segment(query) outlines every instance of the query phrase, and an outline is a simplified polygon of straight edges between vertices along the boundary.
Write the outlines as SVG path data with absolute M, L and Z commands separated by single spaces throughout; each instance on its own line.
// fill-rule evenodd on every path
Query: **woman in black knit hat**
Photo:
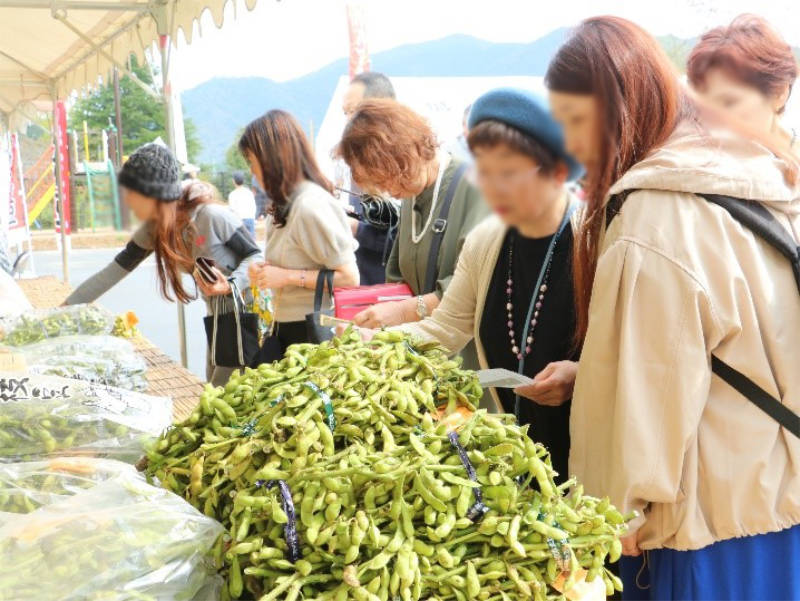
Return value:
M 191 273 L 211 312 L 211 297 L 223 296 L 222 311 L 230 311 L 233 305 L 232 286 L 249 295 L 248 267 L 252 262 L 263 260 L 263 256 L 238 217 L 225 207 L 214 202 L 214 189 L 208 184 L 194 179 L 181 185 L 179 164 L 168 148 L 152 143 L 138 148 L 124 164 L 118 176 L 122 197 L 142 224 L 134 233 L 127 245 L 110 264 L 81 284 L 66 300 L 66 304 L 93 302 L 117 283 L 154 251 L 161 294 L 167 299 L 187 303 L 197 296 L 185 289 L 182 280 L 182 273 Z M 196 260 L 200 257 L 212 259 L 216 265 L 213 269 L 218 279 L 212 284 L 206 283 L 196 272 Z M 234 368 L 214 366 L 209 359 L 207 363 L 207 379 L 215 385 L 225 384 Z

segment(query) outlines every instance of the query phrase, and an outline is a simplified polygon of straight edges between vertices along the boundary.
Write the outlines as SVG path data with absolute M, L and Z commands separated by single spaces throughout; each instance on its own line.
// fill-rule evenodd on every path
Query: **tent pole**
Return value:
M 52 87 L 51 96 L 53 100 L 52 115 L 52 129 L 54 148 L 54 172 L 58 212 L 60 220 L 60 236 L 62 255 L 62 270 L 63 280 L 67 285 L 69 282 L 69 268 L 65 213 L 64 208 L 64 192 L 62 188 L 61 165 L 59 150 L 59 145 L 57 99 L 57 93 L 55 83 Z
M 172 152 L 175 153 L 174 114 L 172 103 L 171 85 L 169 78 L 169 63 L 168 59 L 169 43 L 169 36 L 165 35 L 159 35 L 159 45 L 161 61 L 162 83 L 162 92 L 165 109 L 165 120 L 167 139 L 167 143 Z M 183 303 L 178 300 L 177 305 L 180 354 L 181 363 L 184 368 L 188 367 L 186 324 L 185 317 L 185 308 Z

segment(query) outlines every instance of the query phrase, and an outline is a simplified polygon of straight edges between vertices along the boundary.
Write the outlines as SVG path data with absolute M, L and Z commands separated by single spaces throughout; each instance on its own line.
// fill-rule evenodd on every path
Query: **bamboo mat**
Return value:
M 204 386 L 202 381 L 193 374 L 171 359 L 147 339 L 141 336 L 131 339 L 137 351 L 145 359 L 147 366 L 148 394 L 171 397 L 173 401 L 173 416 L 176 421 L 181 421 L 189 415 L 197 403 Z M 19 285 L 35 308 L 49 308 L 59 306 L 71 291 L 70 287 L 62 281 L 52 276 L 46 276 L 37 278 L 18 280 Z

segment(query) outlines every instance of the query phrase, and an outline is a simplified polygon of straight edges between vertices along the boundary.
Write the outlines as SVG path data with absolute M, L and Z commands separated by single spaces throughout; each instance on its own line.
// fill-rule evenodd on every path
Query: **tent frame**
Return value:
M 57 140 L 56 104 L 58 100 L 58 80 L 71 70 L 94 54 L 100 54 L 152 96 L 164 102 L 168 143 L 171 150 L 175 152 L 174 112 L 170 90 L 169 70 L 171 49 L 169 34 L 174 23 L 175 9 L 175 0 L 151 0 L 147 2 L 130 2 L 122 3 L 98 0 L 77 1 L 69 0 L 0 0 L 0 8 L 50 9 L 52 16 L 89 45 L 89 50 L 61 70 L 58 74 L 49 78 L 8 53 L 0 50 L 2 55 L 20 66 L 33 77 L 29 80 L 24 78 L 13 82 L 24 86 L 48 88 L 53 104 L 52 133 L 53 139 Z M 155 20 L 159 39 L 162 73 L 162 89 L 160 94 L 139 80 L 126 66 L 122 65 L 103 49 L 120 35 L 136 25 L 146 12 Z M 136 15 L 127 23 L 99 42 L 95 42 L 84 32 L 66 19 L 70 10 L 135 11 Z M 181 362 L 184 367 L 188 365 L 185 311 L 182 303 L 177 303 L 180 352 Z M 62 216 L 60 231 L 63 281 L 69 283 L 68 242 Z M 60 162 L 56 153 L 55 176 L 58 214 L 64 216 L 63 195 Z

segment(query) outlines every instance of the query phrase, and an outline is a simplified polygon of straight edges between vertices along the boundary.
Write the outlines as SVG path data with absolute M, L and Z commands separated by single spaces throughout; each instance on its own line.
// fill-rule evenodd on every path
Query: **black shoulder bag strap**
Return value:
M 333 281 L 334 273 L 332 270 L 322 269 L 319 270 L 316 284 L 314 300 L 314 312 L 318 312 L 321 311 L 324 293 L 326 288 L 331 299 L 333 298 Z
M 467 163 L 461 163 L 455 172 L 447 190 L 441 206 L 438 217 L 432 225 L 433 237 L 432 237 L 423 290 L 420 292 L 423 294 L 431 293 L 435 290 L 438 273 L 438 260 L 441 246 L 447 225 L 447 219 L 452 201 L 459 183 L 468 167 Z M 432 202 L 437 201 L 434 198 Z
M 697 194 L 706 200 L 723 208 L 739 223 L 778 251 L 790 261 L 800 294 L 800 248 L 786 230 L 764 206 L 759 203 L 721 195 L 705 194 Z M 749 378 L 714 355 L 711 358 L 712 372 L 794 435 L 800 439 L 800 416 L 792 411 L 779 400 L 764 390 Z M 606 229 L 621 209 L 627 193 L 611 197 L 606 209 Z

